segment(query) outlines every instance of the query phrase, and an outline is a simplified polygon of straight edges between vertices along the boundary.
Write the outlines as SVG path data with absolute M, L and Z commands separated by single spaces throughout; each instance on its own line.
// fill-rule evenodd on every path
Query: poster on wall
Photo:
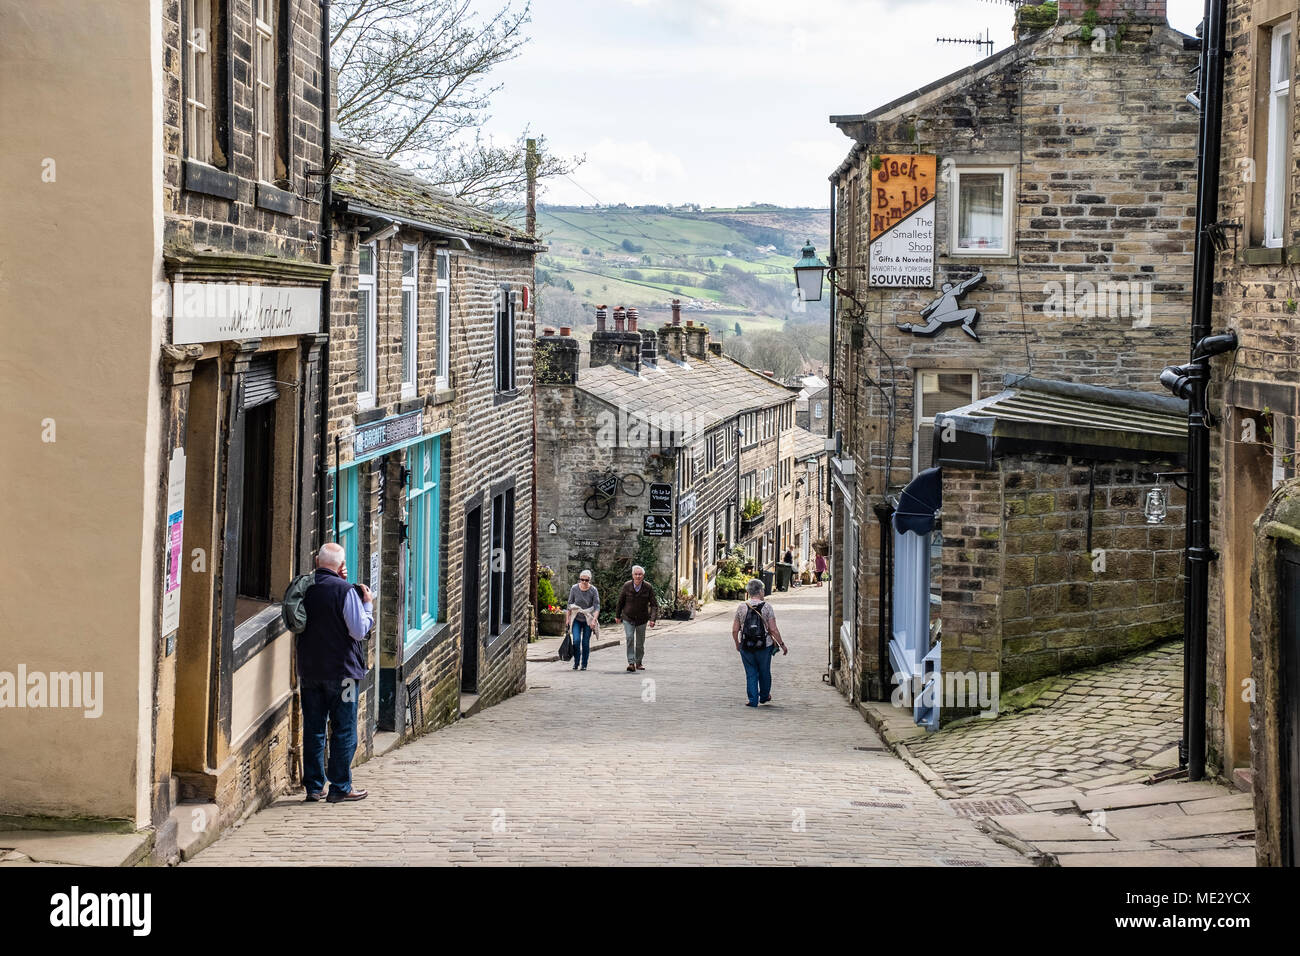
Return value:
M 168 471 L 167 520 L 164 541 L 165 559 L 162 604 L 162 622 L 161 633 L 165 636 L 177 630 L 179 626 L 180 578 L 183 557 L 183 528 L 185 485 L 185 455 L 183 447 L 173 451 Z
M 929 288 L 933 286 L 935 255 L 936 155 L 883 154 L 873 159 L 869 208 L 869 255 L 868 284 L 874 288 L 909 287 Z

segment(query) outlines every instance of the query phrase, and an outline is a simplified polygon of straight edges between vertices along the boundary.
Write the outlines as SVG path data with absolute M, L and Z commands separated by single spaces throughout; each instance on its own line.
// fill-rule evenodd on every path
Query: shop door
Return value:
M 479 505 L 468 512 L 466 518 L 463 561 L 462 659 L 461 689 L 463 693 L 475 693 L 477 689 L 479 637 L 480 631 L 481 538 L 482 524 L 482 509 Z

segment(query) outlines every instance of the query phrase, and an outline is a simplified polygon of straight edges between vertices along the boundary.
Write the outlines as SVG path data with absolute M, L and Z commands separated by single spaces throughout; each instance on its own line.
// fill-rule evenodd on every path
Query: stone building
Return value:
M 375 594 L 376 631 L 369 648 L 372 669 L 362 701 L 361 753 L 439 726 L 524 689 L 527 639 L 534 626 L 529 592 L 533 465 L 531 352 L 534 316 L 530 298 L 536 240 L 426 184 L 410 172 L 352 143 L 335 142 L 339 160 L 333 182 L 333 260 L 338 271 L 332 288 L 328 403 L 329 535 L 343 543 L 354 579 L 367 581 Z
M 1216 425 L 1211 434 L 1211 544 L 1219 559 L 1210 565 L 1207 680 L 1207 769 L 1228 777 L 1254 774 L 1258 861 L 1265 865 L 1295 865 L 1300 862 L 1300 730 L 1295 702 L 1300 698 L 1300 655 L 1297 651 L 1298 518 L 1295 460 L 1300 329 L 1295 307 L 1300 295 L 1294 264 L 1300 256 L 1300 182 L 1295 166 L 1297 122 L 1295 89 L 1298 4 L 1293 0 L 1232 0 L 1228 3 L 1218 219 L 1230 227 L 1216 267 L 1213 329 L 1235 329 L 1240 345 L 1234 354 L 1213 360 L 1209 392 Z M 1175 361 L 1185 361 L 1188 353 L 1184 342 Z
M 615 309 L 612 329 L 606 308 L 598 308 L 588 367 L 579 368 L 580 346 L 570 337 L 545 333 L 538 341 L 538 525 L 540 561 L 556 570 L 561 597 L 584 566 L 595 570 L 638 561 L 660 587 L 670 585 L 698 600 L 707 600 L 714 591 L 717 560 L 725 547 L 743 548 L 757 569 L 772 570 L 785 547 L 802 548 L 806 539 L 796 506 L 796 464 L 813 458 L 806 444 L 798 445 L 793 421 L 795 392 L 723 355 L 705 327 L 681 320 L 680 303 L 674 301 L 672 321 L 657 331 L 640 330 L 637 309 Z
M 59 515 L 8 512 L 24 581 L 78 582 L 75 617 L 55 598 L 24 602 L 6 628 L 9 650 L 31 670 L 79 672 L 88 687 L 102 680 L 101 714 L 47 707 L 0 712 L 1 816 L 105 819 L 152 836 L 159 859 L 176 852 L 176 802 L 190 799 L 216 806 L 204 815 L 209 833 L 286 788 L 299 772 L 291 638 L 280 625 L 277 598 L 321 542 L 315 485 L 327 266 L 320 242 L 324 122 L 321 7 L 309 2 L 166 0 L 153 4 L 78 2 L 10 9 L 0 24 L 0 110 L 7 131 L 0 184 L 13 200 L 12 213 L 42 227 L 0 239 L 0 257 L 23 271 L 5 312 L 32 318 L 10 348 L 5 382 L 19 388 L 34 427 L 48 419 L 47 445 L 13 463 L 8 479 L 62 505 Z M 54 262 L 77 263 L 77 282 L 52 281 Z
M 831 649 L 835 682 L 853 699 L 889 697 L 881 682 L 881 540 L 891 498 L 936 461 L 936 416 L 999 393 L 1008 374 L 1128 390 L 1156 391 L 1159 371 L 1183 350 L 1190 299 L 1195 208 L 1196 113 L 1185 100 L 1196 58 L 1166 21 L 1164 0 L 1117 0 L 1097 5 L 1081 0 L 1063 0 L 1052 17 L 1048 6 L 1020 8 L 1016 42 L 1007 49 L 863 115 L 830 118 L 855 144 L 833 176 L 832 264 L 838 289 L 833 315 L 832 434 L 843 450 L 833 461 L 835 526 L 831 548 L 835 565 Z M 1087 605 L 1102 600 L 1100 581 L 1087 584 Z

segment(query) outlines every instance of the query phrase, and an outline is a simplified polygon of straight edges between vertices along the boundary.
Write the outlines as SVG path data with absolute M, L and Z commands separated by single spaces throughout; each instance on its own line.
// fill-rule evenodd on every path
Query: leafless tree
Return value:
M 492 97 L 501 87 L 490 80 L 492 69 L 517 57 L 528 38 L 524 29 L 530 21 L 531 4 L 527 0 L 519 7 L 511 0 L 490 15 L 482 16 L 474 10 L 473 0 L 336 0 L 331 28 L 331 62 L 337 71 L 338 105 L 336 120 L 345 136 L 391 159 L 398 160 L 449 192 L 480 205 L 514 201 L 526 183 L 525 131 L 516 141 L 500 146 L 481 132 Z M 540 137 L 538 178 L 568 173 L 582 160 L 548 155 Z

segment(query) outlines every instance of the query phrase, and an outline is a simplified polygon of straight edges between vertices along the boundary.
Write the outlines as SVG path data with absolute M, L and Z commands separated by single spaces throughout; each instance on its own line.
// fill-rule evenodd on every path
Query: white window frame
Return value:
M 941 411 L 935 416 L 922 416 L 923 402 L 922 398 L 923 378 L 927 375 L 971 375 L 971 403 L 979 399 L 979 370 L 970 369 L 924 368 L 915 370 L 914 376 L 912 450 L 912 473 L 914 478 L 919 472 L 920 430 L 926 426 L 933 427 L 935 419 L 945 413 Z
M 1288 54 L 1294 53 L 1291 47 L 1292 29 L 1290 21 L 1284 21 L 1270 29 L 1270 53 L 1268 87 L 1267 139 L 1265 173 L 1264 243 L 1267 248 L 1279 248 L 1283 245 L 1286 223 L 1286 200 L 1291 169 L 1290 157 L 1291 65 L 1294 56 L 1280 56 L 1284 40 Z
M 403 400 L 415 397 L 417 389 L 418 355 L 418 300 L 419 248 L 417 244 L 405 243 L 402 246 L 402 264 L 400 309 L 406 310 L 409 293 L 409 309 L 403 317 L 402 337 L 408 345 L 407 356 L 402 362 L 401 396 Z M 410 276 L 406 275 L 405 260 L 408 253 L 412 255 L 412 268 Z
M 953 256 L 970 257 L 999 257 L 1012 255 L 1013 249 L 1013 225 L 1014 169 L 1010 166 L 992 166 L 960 165 L 955 167 L 955 177 L 951 193 L 949 254 Z M 1001 174 L 1003 178 L 1003 244 L 997 248 L 990 247 L 971 249 L 961 249 L 959 244 L 961 180 L 962 175 L 982 175 Z
M 254 150 L 256 179 L 273 185 L 275 179 L 276 65 L 275 0 L 255 0 L 252 76 L 254 98 Z
M 450 291 L 451 257 L 447 251 L 438 251 L 437 258 L 435 306 L 437 310 L 437 336 L 436 389 L 446 389 L 450 387 Z
M 360 250 L 358 254 L 358 297 L 366 296 L 367 304 L 366 354 L 360 358 L 365 362 L 367 388 L 363 389 L 358 382 L 356 401 L 359 408 L 372 408 L 376 405 L 377 383 L 377 337 L 378 333 L 377 298 L 377 277 L 378 267 L 377 244 L 372 242 L 361 247 L 369 250 L 371 256 L 372 270 L 368 276 L 360 271 Z
M 186 18 L 188 33 L 185 44 L 186 64 L 186 156 L 191 160 L 211 165 L 213 149 L 211 18 L 211 0 L 186 0 Z
M 814 419 L 819 420 L 823 419 L 823 403 L 817 400 L 814 404 Z

